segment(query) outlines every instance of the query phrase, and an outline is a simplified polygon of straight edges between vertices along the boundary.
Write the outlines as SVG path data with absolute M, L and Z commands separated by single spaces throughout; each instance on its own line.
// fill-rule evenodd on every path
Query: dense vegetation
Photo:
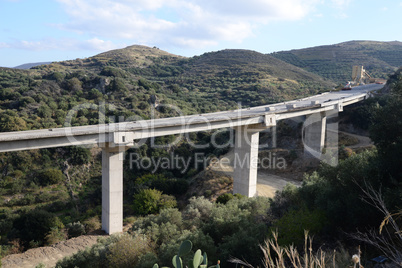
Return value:
M 360 65 L 364 66 L 371 76 L 377 78 L 382 78 L 387 79 L 389 74 L 394 72 L 398 67 L 402 66 L 402 42 L 391 42 L 355 41 L 342 43 L 333 45 L 321 46 L 303 49 L 277 52 L 272 54 L 272 56 L 316 74 L 328 79 L 338 84 L 351 80 L 352 70 L 352 65 Z
M 124 215 L 134 224 L 129 234 L 108 238 L 92 248 L 59 263 L 63 267 L 125 267 L 135 265 L 148 268 L 156 262 L 162 265 L 170 265 L 172 257 L 183 240 L 190 239 L 195 247 L 207 252 L 212 264 L 220 259 L 225 267 L 230 256 L 244 258 L 254 265 L 259 265 L 262 255 L 259 246 L 277 229 L 279 233 L 278 244 L 285 245 L 290 243 L 303 244 L 305 228 L 315 235 L 315 243 L 330 248 L 337 247 L 335 240 L 346 241 L 345 237 L 359 229 L 378 228 L 384 216 L 361 200 L 362 189 L 368 185 L 381 190 L 388 208 L 394 212 L 401 201 L 401 108 L 402 78 L 400 70 L 387 81 L 392 95 L 370 100 L 358 107 L 348 120 L 368 129 L 377 149 L 357 154 L 347 154 L 337 167 L 323 165 L 315 172 L 307 175 L 301 188 L 288 187 L 272 200 L 228 195 L 223 195 L 215 203 L 202 198 L 189 198 L 193 195 L 207 194 L 188 191 L 193 178 L 203 167 L 184 170 L 179 168 L 161 169 L 151 164 L 146 170 L 130 166 L 127 158 L 124 173 Z M 317 93 L 334 85 L 314 75 L 270 56 L 248 51 L 230 50 L 215 52 L 188 59 L 172 55 L 154 48 L 136 46 L 97 55 L 91 58 L 39 66 L 29 70 L 0 69 L 0 132 L 77 125 L 97 124 L 103 122 L 175 116 L 177 112 L 168 105 L 174 104 L 185 114 L 231 109 L 240 101 L 244 105 L 253 106 Z M 14 253 L 94 231 L 100 228 L 101 196 L 100 150 L 96 148 L 65 147 L 59 148 L 25 151 L 0 154 L 0 238 L 2 254 Z M 145 159 L 153 157 L 168 157 L 173 153 L 191 161 L 195 153 L 202 153 L 207 156 L 218 156 L 226 152 L 228 148 L 196 148 L 183 141 L 168 148 L 154 148 L 151 143 L 163 145 L 176 138 L 172 136 L 158 138 L 128 152 Z M 192 142 L 207 145 L 212 138 L 224 145 L 230 137 L 229 130 L 217 133 L 195 133 L 190 136 Z M 366 248 L 368 257 L 382 254 L 373 248 Z M 125 250 L 132 253 L 128 263 L 126 255 L 118 255 Z M 344 247 L 354 246 L 355 241 L 350 241 Z
M 213 53 L 189 59 L 173 55 L 155 48 L 133 46 L 125 49 L 106 52 L 90 58 L 38 66 L 28 70 L 0 68 L 0 132 L 95 124 L 107 122 L 165 117 L 237 108 L 238 102 L 244 105 L 258 105 L 315 93 L 319 90 L 326 90 L 330 85 L 318 77 L 269 56 L 249 51 L 228 51 Z M 10 253 L 50 243 L 65 237 L 64 232 L 70 232 L 70 225 L 79 222 L 87 227 L 87 233 L 99 225 L 101 192 L 100 181 L 101 175 L 99 148 L 64 147 L 60 148 L 26 151 L 0 154 L 0 234 L 3 253 Z M 196 169 L 191 161 L 190 169 L 183 171 L 178 169 L 156 170 L 152 165 L 147 169 L 130 168 L 125 164 L 125 199 L 127 204 L 125 210 L 128 215 L 133 214 L 132 202 L 140 199 L 134 195 L 160 196 L 157 209 L 176 204 L 171 195 L 177 197 L 186 193 L 189 184 L 188 179 L 203 169 L 202 164 Z M 226 148 L 214 148 L 196 149 L 182 141 L 173 147 L 156 149 L 150 143 L 164 145 L 176 137 L 162 137 L 146 143 L 141 148 L 128 151 L 143 158 L 152 157 L 168 157 L 171 153 L 188 159 L 199 151 L 206 155 L 219 155 L 226 152 Z M 193 143 L 208 144 L 212 133 L 194 133 L 189 137 Z M 214 136 L 215 141 L 224 144 L 228 138 L 228 131 L 223 131 Z M 27 219 L 35 220 L 39 229 L 24 230 L 28 227 Z M 163 191 L 163 194 L 147 192 L 147 188 Z M 144 208 L 144 214 L 148 211 L 155 212 L 154 208 Z M 157 175 L 148 175 L 155 170 Z M 35 236 L 26 232 L 35 232 Z M 178 108 L 172 109 L 172 104 Z
M 209 260 L 222 260 L 221 265 L 226 266 L 229 256 L 235 256 L 255 266 L 259 265 L 264 253 L 255 247 L 267 238 L 278 239 L 271 246 L 278 249 L 291 243 L 297 246 L 303 246 L 305 239 L 305 230 L 309 230 L 314 237 L 313 247 L 321 247 L 321 250 L 328 251 L 327 258 L 323 257 L 323 262 L 334 263 L 343 267 L 352 264 L 351 255 L 359 252 L 355 246 L 360 242 L 351 239 L 358 230 L 372 230 L 380 237 L 377 231 L 385 215 L 370 203 L 366 203 L 362 197 L 369 198 L 363 194 L 371 188 L 381 194 L 385 205 L 392 211 L 397 211 L 402 198 L 400 153 L 402 124 L 400 114 L 402 110 L 400 103 L 402 97 L 400 93 L 402 78 L 399 71 L 388 81 L 392 94 L 378 99 L 383 105 L 372 105 L 373 99 L 363 105 L 369 107 L 370 135 L 378 148 L 357 154 L 353 154 L 341 161 L 338 166 L 333 167 L 323 164 L 318 171 L 306 176 L 302 187 L 298 188 L 289 185 L 283 192 L 277 194 L 273 200 L 262 198 L 229 198 L 225 195 L 220 198 L 224 203 L 212 203 L 202 198 L 193 198 L 183 210 L 169 209 L 162 210 L 159 215 L 151 215 L 137 220 L 131 230 L 132 240 L 142 236 L 149 243 L 147 253 L 136 255 L 136 266 L 145 267 L 157 262 L 164 265 L 169 265 L 181 242 L 187 239 L 193 241 L 197 248 L 201 248 L 207 252 Z M 96 246 L 58 263 L 62 267 L 89 267 L 89 263 L 102 263 L 99 267 L 113 259 L 113 255 L 108 255 L 109 250 L 118 242 L 103 241 L 102 251 Z M 378 248 L 363 244 L 362 248 L 364 252 L 361 262 L 369 264 L 369 259 L 382 254 L 391 254 L 392 252 L 381 252 Z M 389 135 L 384 135 L 383 129 L 393 128 Z M 330 248 L 337 249 L 338 253 L 332 255 Z M 399 238 L 391 235 L 392 241 Z M 278 236 L 271 237 L 277 230 Z M 343 241 L 341 246 L 335 241 Z M 396 223 L 400 226 L 400 222 L 397 218 Z M 397 246 L 400 253 L 402 249 Z M 99 258 L 106 260 L 101 262 Z

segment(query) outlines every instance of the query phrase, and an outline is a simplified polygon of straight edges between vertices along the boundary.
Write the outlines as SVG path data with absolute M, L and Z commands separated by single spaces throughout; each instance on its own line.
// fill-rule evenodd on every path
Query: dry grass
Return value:
M 262 262 L 262 266 L 265 268 L 285 268 L 289 267 L 298 268 L 320 268 L 331 267 L 335 268 L 354 267 L 364 268 L 359 262 L 353 263 L 353 260 L 349 254 L 341 247 L 340 251 L 327 252 L 321 249 L 314 251 L 312 246 L 313 240 L 305 231 L 305 239 L 304 250 L 302 254 L 292 245 L 285 247 L 280 246 L 278 243 L 278 235 L 275 231 L 273 234 L 273 239 L 266 240 L 264 244 L 260 246 L 264 256 Z M 235 258 L 228 261 L 250 268 L 255 268 L 245 261 Z M 357 255 L 360 261 L 360 252 Z

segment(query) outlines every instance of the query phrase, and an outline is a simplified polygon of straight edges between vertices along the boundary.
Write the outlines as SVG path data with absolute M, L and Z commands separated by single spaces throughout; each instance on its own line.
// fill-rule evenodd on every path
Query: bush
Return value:
M 218 203 L 225 204 L 230 200 L 234 198 L 233 194 L 227 193 L 225 193 L 221 195 L 217 198 L 216 202 Z
M 78 221 L 79 222 L 69 223 L 67 226 L 68 232 L 68 236 L 69 238 L 81 236 L 81 235 L 85 234 L 85 226 Z
M 98 239 L 98 243 L 89 248 L 88 246 L 85 250 L 80 250 L 75 254 L 71 256 L 66 257 L 56 263 L 56 268 L 73 268 L 77 267 L 84 268 L 97 267 L 101 268 L 106 267 L 107 261 L 106 262 L 107 245 L 108 245 L 118 240 L 116 236 L 111 236 L 105 239 Z
M 232 199 L 224 205 L 218 203 L 211 211 L 208 221 L 202 226 L 204 233 L 208 233 L 216 243 L 221 243 L 229 237 L 243 229 L 247 229 L 251 226 L 256 226 L 261 223 L 262 216 L 266 214 L 269 207 L 269 198 L 257 197 L 259 198 L 237 199 Z
M 66 239 L 66 235 L 64 231 L 61 231 L 59 228 L 53 227 L 51 229 L 45 237 L 45 244 L 47 245 L 51 245 L 61 241 L 63 241 Z
M 218 203 L 225 204 L 230 200 L 234 198 L 235 198 L 239 199 L 245 197 L 242 195 L 237 193 L 233 195 L 234 194 L 229 193 L 225 193 L 221 195 L 217 198 L 216 202 Z
M 22 214 L 19 218 L 14 221 L 13 228 L 13 235 L 21 239 L 21 241 L 27 244 L 31 241 L 37 241 L 41 244 L 43 243 L 47 234 L 54 228 L 61 230 L 64 226 L 59 218 L 53 214 L 41 209 L 35 209 Z
M 74 267 L 89 268 L 95 267 L 104 268 L 137 267 L 137 263 L 141 267 L 145 267 L 149 268 L 155 262 L 156 258 L 153 252 L 153 248 L 147 238 L 141 235 L 133 236 L 127 234 L 121 235 L 114 235 L 104 238 L 99 238 L 98 243 L 89 248 L 82 250 L 71 256 L 67 257 L 56 263 L 56 268 L 76 268 Z
M 83 222 L 83 225 L 84 223 L 86 233 L 89 233 L 94 231 L 97 230 L 101 229 L 101 223 L 98 216 L 94 216 L 94 217 L 88 219 Z
M 39 182 L 42 186 L 53 185 L 51 184 L 56 184 L 64 180 L 64 177 L 61 170 L 60 169 L 50 168 L 39 172 L 37 177 Z
M 13 116 L 9 115 L 6 113 L 1 113 L 0 118 L 0 132 L 20 131 L 28 129 L 27 128 L 27 126 L 25 120 L 17 116 Z
M 77 146 L 71 146 L 73 147 L 69 147 L 69 154 L 71 157 L 70 163 L 78 165 L 86 164 L 90 161 L 91 157 L 91 153 L 89 149 L 88 148 L 84 148 Z
M 166 194 L 171 195 L 179 195 L 184 194 L 187 190 L 189 186 L 188 182 L 185 179 L 167 178 L 162 174 L 146 174 L 136 180 L 136 184 L 137 188 L 142 188 L 144 187 L 154 189 L 161 191 Z
M 305 231 L 309 231 L 309 233 L 313 234 L 318 234 L 323 228 L 326 224 L 327 221 L 325 215 L 322 211 L 316 210 L 310 211 L 304 208 L 297 210 L 292 210 L 288 211 L 285 215 L 275 222 L 271 228 L 272 232 L 278 231 L 279 234 L 278 239 L 278 243 L 281 245 L 289 245 L 291 244 L 300 245 L 304 242 L 305 236 Z
M 114 243 L 109 246 L 106 256 L 108 267 L 114 268 L 128 268 L 135 267 L 143 254 L 153 251 L 148 239 L 144 236 L 138 235 L 134 237 L 125 233 L 124 235 L 120 236 L 117 242 Z
M 165 195 L 160 191 L 153 189 L 145 189 L 134 195 L 133 208 L 137 213 L 142 215 L 153 214 L 158 213 L 161 209 L 168 208 L 172 208 L 177 206 L 176 199 L 172 196 Z
M 214 204 L 212 203 L 207 199 L 202 196 L 200 197 L 193 197 L 189 200 L 189 204 L 188 204 L 183 212 L 183 217 L 190 222 L 195 227 L 199 227 L 201 223 L 206 221 L 209 219 L 212 208 L 213 210 Z

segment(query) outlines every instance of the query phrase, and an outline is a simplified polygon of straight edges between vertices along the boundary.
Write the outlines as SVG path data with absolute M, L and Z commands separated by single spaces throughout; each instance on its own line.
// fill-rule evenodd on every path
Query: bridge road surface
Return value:
M 106 124 L 72 127 L 10 132 L 0 133 L 0 152 L 78 145 L 113 143 L 117 146 L 132 145 L 134 140 L 145 138 L 192 132 L 209 130 L 221 128 L 265 123 L 270 116 L 275 121 L 298 116 L 337 109 L 342 112 L 344 106 L 360 101 L 368 97 L 370 92 L 382 88 L 383 84 L 370 84 L 356 87 L 351 90 L 328 92 L 305 98 L 286 102 L 242 109 L 195 115 L 191 115 L 176 117 Z

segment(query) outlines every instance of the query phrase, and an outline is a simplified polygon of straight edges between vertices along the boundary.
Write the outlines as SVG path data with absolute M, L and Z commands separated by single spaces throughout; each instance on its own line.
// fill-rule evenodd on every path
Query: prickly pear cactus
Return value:
M 183 265 L 182 261 L 181 256 L 185 255 L 191 252 L 192 246 L 192 242 L 188 240 L 184 240 L 181 244 L 179 248 L 178 254 L 173 257 L 172 262 L 174 268 L 184 268 Z M 190 260 L 189 259 L 187 268 L 208 268 L 208 261 L 207 255 L 206 253 L 202 254 L 202 252 L 199 248 L 195 253 L 192 260 Z M 218 261 L 217 265 L 211 266 L 209 268 L 220 268 L 220 261 Z M 154 264 L 153 268 L 159 268 L 158 264 Z M 161 267 L 164 268 L 168 268 L 166 267 Z

